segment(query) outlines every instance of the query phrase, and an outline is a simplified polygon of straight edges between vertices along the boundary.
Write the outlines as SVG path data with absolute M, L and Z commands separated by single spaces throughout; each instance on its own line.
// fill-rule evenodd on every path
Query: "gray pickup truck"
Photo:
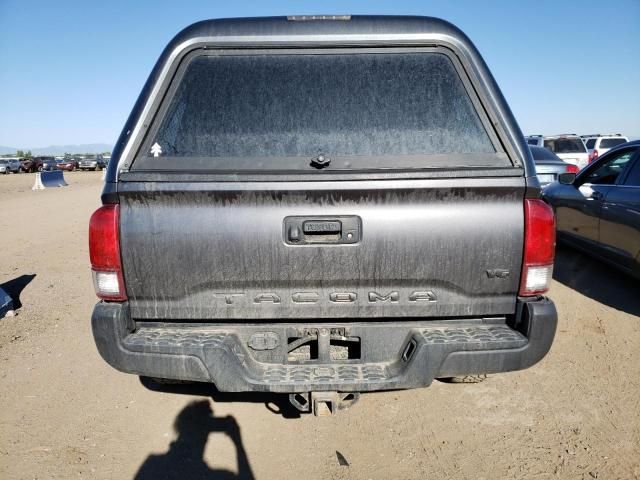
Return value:
M 99 353 L 117 370 L 157 379 L 213 383 L 221 392 L 286 392 L 297 409 L 325 415 L 353 404 L 362 392 L 427 386 L 436 378 L 460 377 L 523 369 L 541 360 L 552 344 L 558 319 L 554 305 L 545 295 L 552 276 L 555 236 L 553 212 L 542 200 L 532 155 L 501 93 L 475 47 L 459 29 L 440 19 L 417 17 L 303 16 L 202 21 L 181 31 L 163 51 L 127 121 L 109 164 L 101 203 L 90 222 L 90 254 L 96 292 L 99 298 L 91 320 Z

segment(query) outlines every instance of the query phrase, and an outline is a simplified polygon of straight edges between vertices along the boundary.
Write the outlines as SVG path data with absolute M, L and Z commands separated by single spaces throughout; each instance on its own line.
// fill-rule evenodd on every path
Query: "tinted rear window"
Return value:
M 544 147 L 549 149 L 555 153 L 585 153 L 586 149 L 584 144 L 580 138 L 576 137 L 570 137 L 568 138 L 546 139 L 544 141 Z
M 310 159 L 322 154 L 332 159 L 330 168 L 357 169 L 406 167 L 417 168 L 448 166 L 511 166 L 506 155 L 497 153 L 451 60 L 444 54 L 433 52 L 413 53 L 305 54 L 197 56 L 190 61 L 166 109 L 161 109 L 133 169 L 182 168 L 233 170 L 308 169 Z M 154 158 L 151 147 L 158 143 L 155 152 L 158 156 Z
M 530 147 L 534 160 L 548 160 L 563 161 L 558 157 L 552 152 L 546 148 L 540 147 Z
M 626 143 L 626 140 L 623 138 L 605 138 L 600 140 L 600 148 L 612 148 L 621 144 Z
M 527 140 L 528 145 L 538 145 L 538 139 L 536 138 L 532 138 Z
M 591 138 L 586 141 L 586 148 L 591 149 L 593 149 L 595 146 L 596 140 L 595 138 Z

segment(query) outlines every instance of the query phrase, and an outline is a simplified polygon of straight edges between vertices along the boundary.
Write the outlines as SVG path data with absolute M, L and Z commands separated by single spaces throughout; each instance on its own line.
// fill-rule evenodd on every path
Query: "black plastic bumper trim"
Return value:
M 395 329 L 395 344 L 386 358 L 367 363 L 354 362 L 323 364 L 289 364 L 258 361 L 245 342 L 249 335 L 266 330 L 264 325 L 177 326 L 137 328 L 130 318 L 128 304 L 100 302 L 96 305 L 92 317 L 93 334 L 100 354 L 111 366 L 123 372 L 152 377 L 214 383 L 220 391 L 234 392 L 255 391 L 289 393 L 313 391 L 366 391 L 413 388 L 427 386 L 436 378 L 473 374 L 505 372 L 524 369 L 540 361 L 551 348 L 557 325 L 557 314 L 554 304 L 545 297 L 520 303 L 516 329 L 503 324 L 457 321 L 427 321 L 415 323 L 400 322 L 383 325 L 376 323 L 352 324 L 353 331 L 384 349 L 391 342 L 390 329 Z M 285 337 L 284 325 L 268 325 L 277 337 Z M 409 360 L 403 359 L 402 354 L 410 341 L 416 345 Z

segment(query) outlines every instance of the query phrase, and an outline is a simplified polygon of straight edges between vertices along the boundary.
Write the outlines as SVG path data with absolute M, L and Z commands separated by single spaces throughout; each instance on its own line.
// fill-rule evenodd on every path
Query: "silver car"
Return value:
M 551 151 L 546 148 L 534 146 L 529 146 L 530 149 L 535 162 L 536 173 L 541 186 L 557 181 L 559 173 L 578 173 L 579 169 L 576 165 L 571 164 L 564 161 Z
M 21 165 L 19 159 L 9 158 L 2 158 L 0 161 L 0 174 L 16 173 L 20 173 Z
M 21 164 L 20 159 L 16 158 L 10 158 L 12 159 L 8 159 L 10 170 L 11 172 L 16 173 L 20 173 L 21 171 Z
M 78 167 L 82 170 L 101 170 L 107 167 L 102 158 L 98 157 L 90 158 L 81 160 Z

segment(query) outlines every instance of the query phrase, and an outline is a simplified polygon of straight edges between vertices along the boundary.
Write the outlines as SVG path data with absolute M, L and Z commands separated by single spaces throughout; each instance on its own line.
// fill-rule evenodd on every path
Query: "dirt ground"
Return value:
M 19 298 L 18 316 L 0 319 L 0 479 L 95 478 L 99 479 L 230 478 L 469 479 L 524 478 L 627 479 L 640 478 L 640 284 L 570 250 L 560 249 L 551 294 L 559 310 L 559 331 L 549 356 L 527 371 L 491 376 L 485 383 L 474 385 L 435 383 L 428 389 L 363 395 L 358 405 L 331 418 L 297 417 L 280 397 L 225 395 L 203 388 L 194 397 L 179 389 L 174 393 L 158 393 L 144 387 L 137 377 L 116 372 L 99 358 L 90 332 L 90 314 L 95 300 L 88 267 L 87 226 L 90 213 L 99 205 L 100 173 L 65 173 L 69 187 L 32 192 L 33 174 L 0 176 L 0 284 Z

